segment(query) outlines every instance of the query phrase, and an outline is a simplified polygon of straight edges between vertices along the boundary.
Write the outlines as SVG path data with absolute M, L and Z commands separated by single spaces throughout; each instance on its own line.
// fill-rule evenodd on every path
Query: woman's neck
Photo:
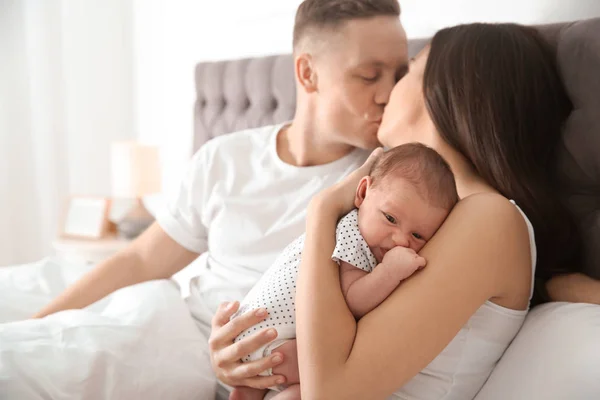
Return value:
M 458 194 L 461 199 L 477 193 L 499 193 L 494 188 L 479 175 L 471 163 L 459 152 L 444 141 L 438 136 L 438 142 L 432 146 L 446 161 L 449 165 L 454 173 Z
M 478 174 L 474 167 L 467 158 L 444 140 L 440 135 L 428 114 L 424 114 L 419 118 L 415 119 L 406 130 L 410 132 L 418 132 L 418 136 L 413 136 L 412 139 L 430 147 L 437 151 L 446 161 L 449 165 L 454 175 L 458 194 L 461 199 L 477 193 L 497 193 L 497 191 Z

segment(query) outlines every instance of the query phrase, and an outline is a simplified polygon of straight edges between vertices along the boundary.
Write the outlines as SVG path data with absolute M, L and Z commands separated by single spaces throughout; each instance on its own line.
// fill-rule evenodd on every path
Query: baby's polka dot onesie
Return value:
M 289 245 L 285 249 L 257 283 L 249 292 L 242 302 L 239 309 L 232 318 L 254 309 L 266 308 L 269 314 L 267 319 L 245 331 L 236 338 L 236 342 L 265 328 L 274 328 L 279 332 L 276 341 L 243 358 L 244 362 L 256 360 L 268 355 L 274 349 L 287 340 L 295 338 L 295 308 L 296 284 L 305 238 L 304 234 Z M 370 273 L 377 264 L 376 260 L 368 245 L 360 233 L 358 226 L 358 210 L 355 209 L 341 219 L 337 226 L 336 233 L 336 244 L 332 257 L 335 262 L 344 261 Z

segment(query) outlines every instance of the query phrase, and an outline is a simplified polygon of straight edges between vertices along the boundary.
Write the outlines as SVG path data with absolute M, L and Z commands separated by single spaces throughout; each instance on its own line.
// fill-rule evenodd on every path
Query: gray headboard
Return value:
M 600 22 L 600 18 L 576 22 L 538 27 L 555 49 L 560 72 L 574 107 L 566 127 L 561 148 L 560 170 L 565 182 L 565 193 L 582 231 L 585 249 L 584 271 L 600 280 Z M 194 150 L 215 136 L 239 130 L 292 120 L 294 115 L 295 95 L 292 55 L 281 55 L 258 58 L 217 62 L 199 63 L 196 68 L 195 77 L 197 98 L 194 113 L 195 124 L 194 141 Z M 409 53 L 414 56 L 428 41 L 421 39 L 409 41 Z
M 290 54 L 257 58 L 215 62 L 200 63 L 196 66 L 195 77 L 197 98 L 194 113 L 195 132 L 194 137 L 194 151 L 207 141 L 216 136 L 245 129 L 269 125 L 293 119 L 296 101 L 293 71 L 293 60 Z

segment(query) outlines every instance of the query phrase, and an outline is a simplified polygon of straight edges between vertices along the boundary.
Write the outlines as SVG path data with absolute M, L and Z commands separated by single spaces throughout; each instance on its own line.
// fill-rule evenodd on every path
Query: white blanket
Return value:
M 0 399 L 213 399 L 216 383 L 209 361 L 206 336 L 200 333 L 175 283 L 167 280 L 150 282 L 119 290 L 107 298 L 83 310 L 64 311 L 39 320 L 25 320 L 85 272 L 85 268 L 68 264 L 56 259 L 46 259 L 37 263 L 0 268 Z

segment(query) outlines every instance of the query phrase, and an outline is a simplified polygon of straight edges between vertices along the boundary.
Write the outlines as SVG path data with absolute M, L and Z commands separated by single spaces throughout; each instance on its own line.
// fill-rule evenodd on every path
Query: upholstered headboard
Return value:
M 295 110 L 295 84 L 293 74 L 293 60 L 290 54 L 259 58 L 203 63 L 196 65 L 195 77 L 197 97 L 194 114 L 195 120 L 194 149 L 198 148 L 208 140 L 222 134 L 282 122 L 293 119 Z
M 600 280 L 600 18 L 578 22 L 540 26 L 540 30 L 556 50 L 557 61 L 566 87 L 574 106 L 574 110 L 567 123 L 560 153 L 560 168 L 565 184 L 565 191 L 572 211 L 576 216 L 582 231 L 585 249 L 584 271 Z M 201 63 L 196 66 L 195 77 L 197 98 L 194 113 L 195 123 L 194 150 L 215 136 L 234 131 L 292 120 L 294 115 L 295 95 L 292 55 L 280 55 L 267 57 L 229 61 Z M 409 54 L 414 55 L 424 46 L 427 39 L 409 41 Z

